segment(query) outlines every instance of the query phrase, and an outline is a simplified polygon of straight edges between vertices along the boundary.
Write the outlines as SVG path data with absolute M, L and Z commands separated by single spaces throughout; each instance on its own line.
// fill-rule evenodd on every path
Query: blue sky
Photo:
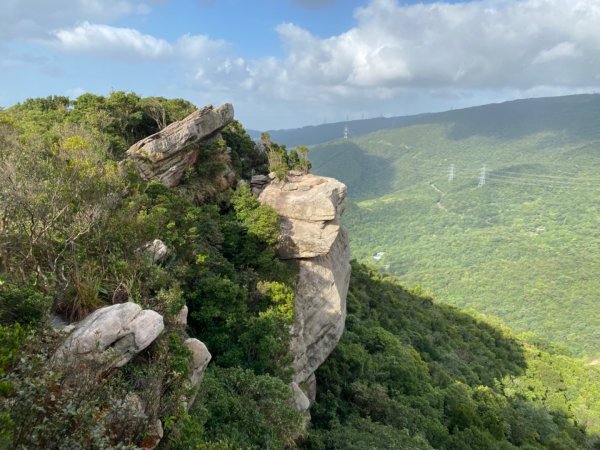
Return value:
M 501 0 L 420 2 L 395 0 L 2 0 L 0 7 L 0 106 L 6 107 L 30 97 L 56 94 L 74 97 L 84 92 L 107 94 L 112 90 L 134 91 L 143 96 L 183 97 L 198 105 L 233 102 L 237 118 L 247 127 L 261 130 L 292 127 L 366 117 L 415 114 L 520 98 L 598 91 L 600 79 L 600 0 Z

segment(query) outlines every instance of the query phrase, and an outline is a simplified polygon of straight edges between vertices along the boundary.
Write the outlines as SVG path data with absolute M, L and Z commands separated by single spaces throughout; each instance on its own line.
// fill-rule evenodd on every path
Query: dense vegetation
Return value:
M 350 233 L 353 254 L 359 261 L 376 263 L 379 268 L 397 276 L 407 286 L 420 285 L 441 301 L 498 317 L 517 331 L 532 331 L 552 341 L 563 344 L 578 355 L 596 359 L 600 348 L 600 310 L 597 305 L 600 280 L 595 274 L 600 266 L 600 206 L 597 201 L 600 190 L 600 95 L 588 95 L 512 102 L 418 117 L 404 126 L 346 140 L 341 139 L 315 147 L 311 154 L 315 172 L 337 178 L 348 184 L 351 203 L 344 217 Z M 483 165 L 486 169 L 484 186 L 478 187 Z M 379 261 L 372 259 L 377 252 L 384 253 Z M 452 164 L 454 177 L 448 181 Z
M 317 401 L 312 410 L 312 430 L 302 447 L 313 449 L 478 449 L 485 450 L 518 448 L 539 449 L 558 449 L 597 448 L 600 444 L 600 369 L 584 365 L 549 344 L 528 340 L 520 341 L 504 327 L 464 313 L 453 307 L 439 304 L 421 293 L 407 292 L 393 279 L 355 262 L 348 299 L 347 328 L 337 348 L 317 372 Z
M 596 448 L 600 429 L 600 374 L 597 367 L 586 366 L 551 345 L 528 337 L 521 342 L 503 327 L 440 304 L 419 293 L 405 291 L 393 280 L 355 263 L 348 300 L 347 330 L 338 348 L 318 372 L 318 394 L 309 430 L 304 417 L 292 407 L 288 348 L 289 326 L 292 322 L 296 268 L 275 258 L 278 219 L 273 210 L 260 204 L 242 181 L 275 167 L 283 178 L 289 169 L 309 170 L 306 147 L 291 151 L 263 136 L 260 150 L 236 121 L 223 130 L 222 139 L 200 148 L 199 166 L 189 171 L 177 190 L 142 180 L 121 159 L 129 145 L 195 110 L 189 102 L 114 92 L 107 97 L 84 95 L 74 101 L 61 97 L 28 100 L 0 113 L 0 448 L 134 448 L 145 445 L 150 426 L 160 417 L 165 431 L 162 448 L 184 449 L 291 448 L 331 449 L 368 448 L 422 449 Z M 84 366 L 56 365 L 51 356 L 65 336 L 48 323 L 54 313 L 75 321 L 98 307 L 130 300 L 162 313 L 168 326 L 156 342 L 121 369 L 98 373 Z M 189 352 L 182 342 L 189 334 L 203 340 L 213 356 L 195 403 L 187 413 L 180 400 L 188 395 Z M 157 265 L 140 249 L 157 237 L 170 247 L 169 258 Z M 173 319 L 185 303 L 189 308 L 188 328 L 184 330 Z M 222 173 L 233 170 L 238 182 L 236 190 L 223 186 Z M 134 393 L 147 405 L 142 414 L 131 406 Z

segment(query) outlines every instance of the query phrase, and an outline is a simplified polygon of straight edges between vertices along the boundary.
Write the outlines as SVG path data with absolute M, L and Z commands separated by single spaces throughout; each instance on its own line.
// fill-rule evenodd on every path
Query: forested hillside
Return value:
M 532 331 L 591 359 L 597 357 L 600 346 L 600 310 L 597 305 L 600 282 L 595 274 L 600 267 L 600 175 L 600 95 L 584 95 L 519 101 L 424 116 L 405 126 L 316 146 L 311 153 L 315 173 L 339 178 L 348 185 L 351 201 L 344 219 L 350 230 L 353 255 L 361 261 L 371 261 L 409 286 L 420 285 L 441 301 L 499 317 L 517 331 Z

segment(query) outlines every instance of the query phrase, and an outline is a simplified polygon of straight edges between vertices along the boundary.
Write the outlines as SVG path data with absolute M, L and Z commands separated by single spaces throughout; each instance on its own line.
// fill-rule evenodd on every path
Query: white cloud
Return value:
M 554 62 L 560 59 L 566 59 L 581 56 L 581 53 L 573 43 L 569 42 L 562 42 L 549 49 L 545 49 L 539 52 L 531 64 L 541 64 L 545 63 Z
M 369 5 L 355 12 L 356 26 L 346 32 L 327 38 L 320 38 L 293 24 L 283 24 L 276 28 L 285 50 L 285 57 L 277 60 L 246 62 L 253 92 L 269 98 L 295 102 L 296 106 L 334 113 L 336 109 L 357 110 L 365 107 L 373 112 L 377 108 L 403 111 L 403 103 L 425 104 L 433 98 L 444 99 L 446 105 L 466 103 L 473 98 L 504 98 L 544 92 L 575 92 L 600 86 L 600 0 L 488 0 L 463 3 L 439 3 L 404 5 L 396 0 L 372 0 Z
M 293 25 L 283 25 L 277 28 L 288 54 L 281 64 L 294 80 L 322 85 L 328 82 L 331 88 L 342 84 L 355 93 L 384 86 L 390 88 L 412 87 L 495 88 L 510 86 L 525 89 L 541 84 L 589 84 L 600 71 L 599 51 L 600 45 L 600 2 L 564 0 L 524 0 L 520 1 L 498 0 L 453 4 L 445 3 L 402 5 L 393 0 L 373 0 L 370 5 L 357 11 L 358 26 L 342 34 L 326 39 L 320 39 Z M 558 70 L 566 58 L 570 59 L 568 73 Z M 537 66 L 540 62 L 546 65 L 543 71 Z M 563 75 L 556 79 L 557 70 Z
M 173 46 L 166 41 L 140 32 L 134 29 L 126 28 L 119 28 L 105 25 L 92 24 L 85 22 L 80 25 L 70 29 L 63 29 L 55 32 L 56 40 L 55 44 L 62 50 L 76 52 L 81 52 L 131 58 L 132 57 L 143 59 L 156 59 L 170 57 L 173 52 Z
M 72 28 L 61 29 L 53 32 L 53 39 L 46 42 L 60 51 L 122 59 L 132 62 L 146 61 L 165 62 L 171 62 L 195 65 L 199 64 L 217 66 L 223 63 L 224 59 L 231 51 L 230 45 L 223 40 L 212 40 L 208 37 L 203 35 L 184 35 L 172 43 L 134 29 L 85 22 Z
M 448 2 L 404 4 L 398 0 L 373 0 L 366 6 L 355 11 L 356 26 L 342 33 L 322 38 L 292 23 L 282 23 L 276 29 L 283 48 L 283 57 L 247 58 L 237 53 L 231 44 L 202 35 L 185 35 L 170 41 L 129 28 L 110 26 L 108 22 L 124 15 L 146 13 L 151 1 L 117 0 L 4 0 L 0 16 L 0 35 L 42 38 L 64 53 L 95 55 L 135 62 L 142 60 L 172 64 L 166 82 L 180 95 L 192 96 L 193 101 L 234 101 L 239 111 L 256 109 L 266 123 L 294 116 L 308 121 L 339 120 L 349 112 L 371 116 L 381 113 L 398 114 L 461 106 L 522 96 L 555 92 L 564 93 L 598 89 L 600 80 L 600 0 L 487 0 L 453 3 Z M 306 5 L 326 4 L 327 0 L 293 0 Z

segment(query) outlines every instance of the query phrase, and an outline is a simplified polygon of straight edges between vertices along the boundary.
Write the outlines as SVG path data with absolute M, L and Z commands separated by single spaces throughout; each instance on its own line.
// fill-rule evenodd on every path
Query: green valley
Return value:
M 592 359 L 600 353 L 600 310 L 597 306 L 600 284 L 597 274 L 600 267 L 600 99 L 599 94 L 518 101 L 414 117 L 403 126 L 349 139 L 340 139 L 315 146 L 310 155 L 316 173 L 340 179 L 348 185 L 351 202 L 345 214 L 354 257 L 395 275 L 407 286 L 418 285 L 441 301 L 498 317 L 518 332 L 528 331 L 565 346 L 578 355 Z

